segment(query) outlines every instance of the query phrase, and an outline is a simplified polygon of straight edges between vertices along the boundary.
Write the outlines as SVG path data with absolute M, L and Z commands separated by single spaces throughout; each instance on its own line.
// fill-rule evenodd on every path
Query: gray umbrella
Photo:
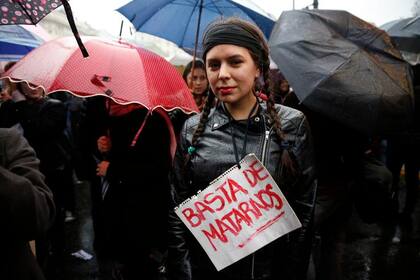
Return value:
M 410 67 L 401 57 L 399 51 L 394 48 L 388 35 L 383 31 L 345 11 L 321 10 L 296 10 L 282 13 L 273 30 L 269 42 L 272 58 L 291 85 L 294 89 L 300 101 L 309 108 L 324 115 L 367 134 L 379 134 L 390 133 L 400 130 L 410 123 L 414 109 L 412 82 Z
M 401 52 L 403 56 L 409 63 L 413 65 L 420 64 L 420 16 L 416 16 L 418 17 L 414 17 L 397 20 L 384 24 L 380 28 L 384 30 L 389 34 L 393 41 L 395 45 Z

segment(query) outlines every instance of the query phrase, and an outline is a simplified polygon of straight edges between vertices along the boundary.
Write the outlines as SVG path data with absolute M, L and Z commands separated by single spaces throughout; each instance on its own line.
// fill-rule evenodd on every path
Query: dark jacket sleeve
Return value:
M 15 128 L 10 129 L 0 129 L 0 220 L 2 225 L 2 231 L 1 235 L 7 238 L 12 236 L 13 239 L 32 240 L 45 233 L 51 224 L 55 214 L 55 210 L 52 193 L 44 182 L 44 177 L 39 170 L 39 160 L 36 158 L 35 153 L 26 140 Z
M 188 180 L 187 176 L 183 176 L 186 174 L 185 157 L 187 149 L 186 134 L 187 129 L 185 125 L 181 133 L 180 143 L 178 145 L 170 178 L 171 180 L 171 204 L 169 208 L 168 253 L 168 265 L 169 279 L 174 280 L 188 280 L 192 279 L 191 266 L 186 235 L 187 237 L 188 230 L 179 217 L 178 217 L 173 209 L 189 197 L 188 184 Z

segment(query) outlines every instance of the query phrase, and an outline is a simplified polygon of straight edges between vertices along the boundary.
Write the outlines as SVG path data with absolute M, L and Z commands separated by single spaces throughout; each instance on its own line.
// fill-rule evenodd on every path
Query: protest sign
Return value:
M 217 178 L 204 190 L 183 202 L 175 209 L 176 213 L 193 234 L 208 255 L 218 271 L 247 256 L 285 234 L 302 226 L 300 222 L 274 180 L 267 170 L 254 154 L 250 154 L 240 161 L 240 169 L 235 165 Z

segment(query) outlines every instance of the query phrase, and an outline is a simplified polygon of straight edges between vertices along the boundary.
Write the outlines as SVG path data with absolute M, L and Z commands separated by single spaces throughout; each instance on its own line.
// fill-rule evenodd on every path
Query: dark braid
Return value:
M 260 65 L 264 83 L 263 90 L 267 97 L 266 105 L 268 114 L 272 124 L 273 124 L 273 128 L 279 140 L 279 141 L 283 141 L 285 137 L 284 132 L 282 131 L 280 118 L 275 108 L 274 98 L 271 93 L 273 92 L 271 80 L 269 72 L 269 58 L 268 54 L 269 50 L 268 46 L 266 42 L 262 36 L 261 40 L 262 46 L 262 50 L 260 59 L 261 63 Z M 296 165 L 296 161 L 293 161 L 288 149 L 287 148 L 282 151 L 281 161 L 285 169 L 290 175 L 295 176 L 297 175 Z M 258 61 L 255 57 L 253 61 Z M 251 51 L 252 58 L 254 56 Z
M 273 128 L 279 140 L 282 141 L 285 137 L 285 136 L 281 128 L 281 125 L 279 117 L 276 111 L 272 93 L 270 86 L 267 86 L 267 84 L 270 80 L 269 75 L 269 71 L 267 70 L 263 72 L 264 78 L 264 89 L 267 96 L 268 97 L 266 102 L 267 108 L 267 112 L 269 113 L 269 117 L 273 124 Z M 293 177 L 297 175 L 296 165 L 295 167 L 296 162 L 292 160 L 291 156 L 288 149 L 284 149 L 282 153 L 281 160 L 284 167 L 288 170 Z
M 196 148 L 196 143 L 197 145 L 198 140 L 204 131 L 210 112 L 215 100 L 215 95 L 209 89 L 209 93 L 206 99 L 205 104 L 202 111 L 199 123 L 196 129 L 193 134 L 193 136 L 191 142 L 191 147 Z M 186 157 L 185 165 L 187 165 L 191 158 L 191 154 L 189 152 Z
M 192 146 L 195 147 L 198 141 L 198 139 L 204 131 L 205 125 L 208 119 L 209 114 L 215 99 L 215 96 L 211 91 L 206 99 L 205 104 L 205 105 L 202 112 L 199 123 L 196 130 L 195 131 L 192 138 L 191 143 Z
M 273 125 L 273 128 L 277 136 L 280 141 L 284 139 L 284 134 L 281 128 L 281 125 L 280 120 L 275 108 L 275 104 L 273 99 L 272 90 L 269 84 L 270 83 L 269 72 L 267 71 L 263 71 L 264 83 L 264 93 L 266 94 L 267 98 L 266 104 L 267 106 L 267 111 L 269 115 L 269 117 Z

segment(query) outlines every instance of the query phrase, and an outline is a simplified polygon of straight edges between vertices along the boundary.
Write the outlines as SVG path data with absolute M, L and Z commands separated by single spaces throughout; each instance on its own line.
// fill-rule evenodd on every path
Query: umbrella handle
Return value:
M 148 118 L 152 111 L 150 110 L 149 110 L 144 119 L 142 123 L 133 140 L 132 139 L 131 147 L 134 147 L 136 144 L 140 134 L 141 134 L 142 131 L 145 125 Z

